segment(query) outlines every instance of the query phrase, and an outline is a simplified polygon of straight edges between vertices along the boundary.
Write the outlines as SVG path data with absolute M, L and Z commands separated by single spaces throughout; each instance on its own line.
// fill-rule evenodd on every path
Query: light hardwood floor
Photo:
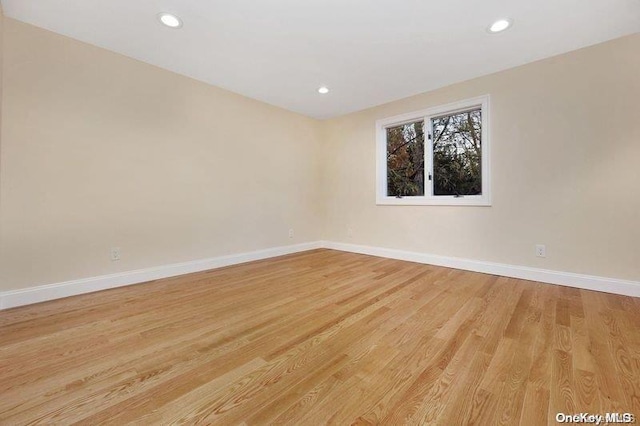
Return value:
M 328 250 L 318 250 L 299 254 L 34 305 L 0 312 L 0 424 L 138 424 L 196 423 L 321 425 L 326 424 L 479 424 L 555 424 L 555 413 L 631 412 L 640 415 L 640 299 Z

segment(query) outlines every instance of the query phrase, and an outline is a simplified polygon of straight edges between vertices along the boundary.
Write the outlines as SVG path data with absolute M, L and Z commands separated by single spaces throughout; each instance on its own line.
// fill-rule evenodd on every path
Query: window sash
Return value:
M 434 129 L 434 121 L 440 119 L 447 117 L 452 117 L 476 111 L 480 111 L 480 138 L 481 160 L 482 160 L 482 152 L 483 147 L 482 134 L 482 107 L 479 105 L 458 111 L 445 114 L 433 115 L 425 118 L 425 124 L 428 123 L 428 129 L 427 140 L 429 144 L 429 148 L 425 150 L 425 165 L 428 164 L 430 169 L 427 172 L 428 185 L 430 189 L 429 194 L 434 197 L 448 197 L 452 198 L 471 197 L 481 197 L 483 189 L 482 172 L 482 161 L 479 163 L 480 171 L 480 194 L 470 194 L 452 195 L 436 194 L 436 180 L 437 176 L 436 171 L 435 142 L 436 133 Z M 428 179 L 429 175 L 432 179 Z

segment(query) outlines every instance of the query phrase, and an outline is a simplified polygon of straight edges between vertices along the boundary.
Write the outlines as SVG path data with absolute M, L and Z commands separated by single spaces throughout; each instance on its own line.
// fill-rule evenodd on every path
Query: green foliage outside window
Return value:
M 480 108 L 468 111 L 442 116 L 431 119 L 433 155 L 433 175 L 426 174 L 428 179 L 433 179 L 433 196 L 447 196 L 482 195 L 481 157 L 482 153 L 482 114 Z M 421 196 L 425 195 L 425 137 L 423 121 L 417 121 L 387 128 L 387 195 L 392 197 Z
M 424 195 L 424 122 L 420 121 L 387 128 L 387 182 L 388 188 L 387 195 L 392 196 L 418 196 Z
M 434 195 L 480 195 L 482 191 L 481 172 L 481 110 L 474 110 L 432 119 L 433 137 L 433 165 Z

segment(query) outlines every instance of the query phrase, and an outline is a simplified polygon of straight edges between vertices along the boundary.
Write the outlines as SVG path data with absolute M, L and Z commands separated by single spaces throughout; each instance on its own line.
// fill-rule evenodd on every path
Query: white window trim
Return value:
M 376 168 L 377 176 L 376 205 L 435 205 L 458 206 L 491 206 L 490 139 L 490 95 L 486 95 L 460 101 L 383 119 L 376 121 Z M 419 120 L 424 120 L 425 126 L 430 126 L 430 117 L 462 111 L 478 106 L 482 108 L 482 191 L 482 195 L 457 197 L 451 196 L 434 196 L 426 193 L 428 189 L 425 181 L 425 196 L 407 196 L 400 198 L 387 196 L 387 151 L 386 128 L 396 125 Z M 425 161 L 425 177 L 432 167 L 431 143 L 426 137 L 428 129 L 425 129 L 425 157 L 429 156 L 429 162 Z

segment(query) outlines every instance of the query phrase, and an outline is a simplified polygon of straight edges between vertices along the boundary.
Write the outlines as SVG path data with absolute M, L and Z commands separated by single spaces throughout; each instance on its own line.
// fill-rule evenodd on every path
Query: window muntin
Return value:
M 489 95 L 377 121 L 377 204 L 426 205 L 490 205 L 489 132 Z

